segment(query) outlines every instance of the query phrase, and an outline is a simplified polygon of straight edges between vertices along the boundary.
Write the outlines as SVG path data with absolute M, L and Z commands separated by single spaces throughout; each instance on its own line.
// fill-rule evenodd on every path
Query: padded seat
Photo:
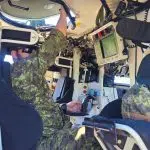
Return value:
M 145 57 L 142 61 L 140 65 L 139 70 L 137 76 L 137 81 L 139 84 L 143 84 L 149 86 L 150 86 L 150 68 L 149 70 L 150 62 L 150 54 L 146 56 Z
M 37 143 L 40 139 L 42 135 L 43 128 L 43 124 L 41 118 L 35 109 L 24 101 L 17 97 L 12 90 L 8 85 L 2 78 L 0 81 L 0 125 L 2 132 L 2 139 L 3 149 L 6 150 L 31 150 Z

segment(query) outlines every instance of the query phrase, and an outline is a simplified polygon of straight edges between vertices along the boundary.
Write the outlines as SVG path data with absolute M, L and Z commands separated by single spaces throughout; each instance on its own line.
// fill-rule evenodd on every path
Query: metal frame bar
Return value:
M 108 150 L 105 144 L 102 139 L 98 136 L 96 129 L 94 127 L 94 135 L 97 140 L 101 146 L 103 150 Z
M 116 122 L 115 126 L 116 124 L 116 129 L 122 130 L 130 134 L 135 140 L 137 144 L 141 150 L 148 150 L 148 149 L 143 141 L 140 136 L 135 130 L 130 127 L 126 125 L 118 124 Z
M 127 138 L 125 145 L 123 150 L 130 150 L 131 149 L 132 150 L 134 146 L 135 142 L 136 141 L 132 139 L 134 138 L 129 138 L 131 137 Z M 136 144 L 137 144 L 137 143 L 136 142 Z
M 116 129 L 121 130 L 126 132 L 134 138 L 135 139 L 131 141 L 132 142 L 126 141 L 129 143 L 126 143 L 124 149 L 122 150 L 132 150 L 133 146 L 132 148 L 133 145 L 133 141 L 135 140 L 135 144 L 137 144 L 139 146 L 140 150 L 148 150 L 148 149 L 144 142 L 138 133 L 132 128 L 126 125 L 115 123 Z M 101 140 L 101 136 L 100 138 L 96 130 L 96 129 L 100 129 L 98 127 L 87 125 L 88 127 L 93 128 L 94 128 L 94 135 L 96 139 L 97 139 L 103 150 L 108 150 L 107 146 L 104 142 L 102 138 Z M 127 146 L 127 144 L 128 144 L 131 143 L 131 146 Z M 128 148 L 132 147 L 131 149 Z M 102 128 L 101 130 L 103 130 Z
M 73 64 L 73 59 L 72 58 L 68 58 L 60 56 L 58 56 L 57 58 L 56 56 L 55 63 L 56 65 L 60 67 L 68 68 L 69 70 L 69 77 L 73 76 L 72 75 L 72 69 L 73 67 L 72 66 L 62 65 L 58 64 L 57 59 L 61 58 L 64 59 L 72 61 Z M 59 53 L 59 55 L 60 55 L 60 54 Z

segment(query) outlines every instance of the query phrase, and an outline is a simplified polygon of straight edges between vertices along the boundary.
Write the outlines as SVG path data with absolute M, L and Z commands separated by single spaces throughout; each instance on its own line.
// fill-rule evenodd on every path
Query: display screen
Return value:
M 101 48 L 102 50 L 103 58 L 107 58 L 115 55 L 119 52 L 117 50 L 118 48 L 117 47 L 116 38 L 114 33 L 111 34 L 104 38 L 100 41 Z
M 21 41 L 30 42 L 31 33 L 29 32 L 19 31 L 15 30 L 3 29 L 2 32 L 2 39 L 15 40 Z

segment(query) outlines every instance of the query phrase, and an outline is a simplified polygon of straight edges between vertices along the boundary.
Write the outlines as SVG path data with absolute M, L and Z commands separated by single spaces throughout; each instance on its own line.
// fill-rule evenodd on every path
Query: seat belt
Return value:
M 57 101 L 58 100 L 62 98 L 63 90 L 64 92 L 64 87 L 66 82 L 66 78 L 64 78 L 64 80 L 61 92 L 59 97 L 57 97 Z
M 65 76 L 63 86 L 60 94 L 60 98 L 64 97 L 63 96 L 64 91 L 66 82 L 66 78 Z

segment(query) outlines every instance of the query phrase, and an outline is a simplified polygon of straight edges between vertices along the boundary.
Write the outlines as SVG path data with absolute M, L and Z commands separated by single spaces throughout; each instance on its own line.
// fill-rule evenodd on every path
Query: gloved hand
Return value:
M 81 113 L 82 105 L 81 101 L 74 101 L 67 103 L 67 110 L 68 112 L 77 113 Z

